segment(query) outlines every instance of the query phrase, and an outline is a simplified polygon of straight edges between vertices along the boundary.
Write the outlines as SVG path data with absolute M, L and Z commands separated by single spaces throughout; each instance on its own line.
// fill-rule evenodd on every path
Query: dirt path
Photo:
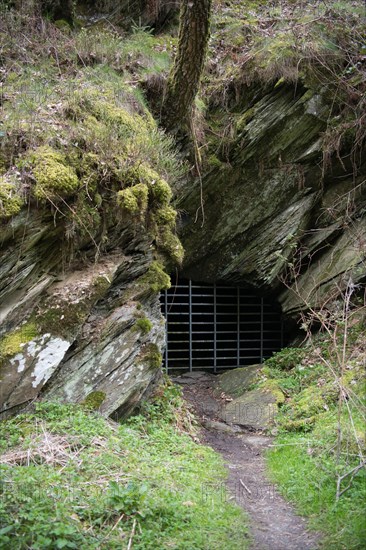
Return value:
M 263 451 L 271 444 L 271 438 L 254 432 L 244 433 L 238 428 L 219 422 L 217 413 L 221 405 L 220 399 L 215 398 L 212 388 L 214 380 L 213 375 L 204 375 L 195 379 L 180 377 L 174 380 L 183 384 L 185 398 L 193 407 L 202 425 L 201 441 L 209 445 L 224 457 L 229 471 L 228 489 L 239 505 L 245 509 L 250 519 L 250 528 L 253 541 L 250 550 L 316 550 L 319 537 L 315 534 L 307 530 L 306 521 L 295 514 L 293 507 L 282 498 L 266 477 Z

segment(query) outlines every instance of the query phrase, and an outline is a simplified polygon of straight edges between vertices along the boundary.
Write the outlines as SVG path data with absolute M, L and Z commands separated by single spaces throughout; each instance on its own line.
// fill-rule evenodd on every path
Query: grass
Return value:
M 352 151 L 352 162 L 355 175 L 361 164 L 360 158 L 365 139 L 364 123 L 365 101 L 365 88 L 364 53 L 366 39 L 364 21 L 364 4 L 356 0 L 333 2 L 318 0 L 303 2 L 299 0 L 265 2 L 258 0 L 243 3 L 242 0 L 215 3 L 212 18 L 212 34 L 201 93 L 202 98 L 208 107 L 206 119 L 212 133 L 208 147 L 214 146 L 211 152 L 220 156 L 220 160 L 226 160 L 229 141 L 243 130 L 242 120 L 243 111 L 249 112 L 258 99 L 278 87 L 299 89 L 303 86 L 314 94 L 322 96 L 331 109 L 322 141 L 324 172 L 329 168 L 330 158 L 347 148 Z M 215 144 L 214 135 L 221 138 Z
M 271 381 L 281 389 L 286 398 L 277 417 L 277 438 L 267 457 L 268 472 L 272 480 L 277 483 L 284 496 L 294 503 L 300 513 L 309 517 L 311 527 L 322 533 L 322 548 L 362 550 L 365 546 L 366 534 L 366 469 L 362 466 L 352 478 L 352 470 L 363 462 L 366 453 L 365 426 L 366 408 L 364 367 L 365 355 L 364 327 L 361 321 L 345 332 L 341 326 L 338 334 L 333 333 L 317 337 L 305 348 L 291 348 L 283 350 L 266 361 L 260 383 L 264 387 Z M 344 362 L 339 362 L 345 349 Z
M 335 477 L 336 463 L 327 453 L 316 457 L 312 456 L 314 445 L 322 447 L 322 442 L 310 436 L 296 433 L 283 435 L 277 438 L 274 449 L 269 453 L 267 462 L 272 481 L 278 484 L 282 493 L 287 499 L 295 504 L 298 511 L 309 518 L 310 527 L 323 533 L 322 548 L 340 550 L 361 550 L 365 548 L 366 532 L 365 516 L 366 510 L 366 472 L 362 471 L 354 480 L 352 489 L 337 501 Z
M 126 548 L 131 540 L 134 549 L 202 549 L 225 548 L 234 550 L 248 547 L 246 520 L 242 511 L 227 501 L 223 486 L 226 475 L 221 458 L 210 449 L 194 442 L 191 414 L 185 408 L 175 387 L 169 385 L 156 402 L 145 408 L 143 413 L 122 425 L 111 423 L 79 406 L 63 405 L 52 403 L 37 404 L 34 412 L 22 415 L 1 425 L 0 438 L 1 451 L 0 547 L 46 549 L 63 548 L 67 549 Z

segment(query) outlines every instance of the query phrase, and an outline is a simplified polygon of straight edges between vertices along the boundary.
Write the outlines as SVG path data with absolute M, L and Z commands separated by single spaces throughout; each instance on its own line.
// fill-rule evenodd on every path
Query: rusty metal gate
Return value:
M 181 371 L 208 370 L 215 372 L 226 369 L 258 363 L 283 347 L 283 326 L 279 305 L 251 292 L 246 288 L 215 284 L 196 283 L 190 280 L 182 280 L 177 283 L 173 282 L 172 287 L 161 295 L 162 311 L 166 319 L 167 342 L 164 360 L 165 369 L 170 373 Z

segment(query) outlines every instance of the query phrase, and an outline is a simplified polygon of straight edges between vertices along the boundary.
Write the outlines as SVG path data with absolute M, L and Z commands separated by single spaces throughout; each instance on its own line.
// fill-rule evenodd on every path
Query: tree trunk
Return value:
M 209 29 L 211 0 L 182 0 L 181 7 L 178 48 L 175 60 L 168 81 L 162 107 L 161 122 L 166 129 L 176 135 L 190 135 L 190 128 L 195 96 L 198 91 L 206 53 L 209 36 Z

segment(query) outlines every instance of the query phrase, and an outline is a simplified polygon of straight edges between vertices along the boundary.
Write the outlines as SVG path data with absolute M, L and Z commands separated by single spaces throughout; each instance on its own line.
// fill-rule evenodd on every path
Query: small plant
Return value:
M 112 423 L 80 406 L 55 403 L 36 403 L 34 411 L 0 423 L 1 465 L 0 548 L 13 546 L 16 539 L 19 550 L 32 547 L 46 550 L 88 548 L 121 548 L 121 539 L 137 548 L 183 547 L 200 549 L 225 547 L 229 550 L 235 550 L 245 544 L 247 530 L 242 512 L 224 498 L 216 480 L 224 478 L 225 472 L 220 458 L 211 450 L 196 444 L 177 424 L 177 419 L 185 415 L 178 392 L 171 384 L 157 396 L 150 415 L 135 417 L 125 424 Z M 209 500 L 202 497 L 203 483 L 211 487 Z M 195 511 L 186 506 L 184 502 L 190 502 Z
M 151 330 L 153 326 L 151 321 L 148 318 L 144 317 L 138 319 L 135 324 L 136 329 L 138 330 L 144 335 L 148 334 Z

